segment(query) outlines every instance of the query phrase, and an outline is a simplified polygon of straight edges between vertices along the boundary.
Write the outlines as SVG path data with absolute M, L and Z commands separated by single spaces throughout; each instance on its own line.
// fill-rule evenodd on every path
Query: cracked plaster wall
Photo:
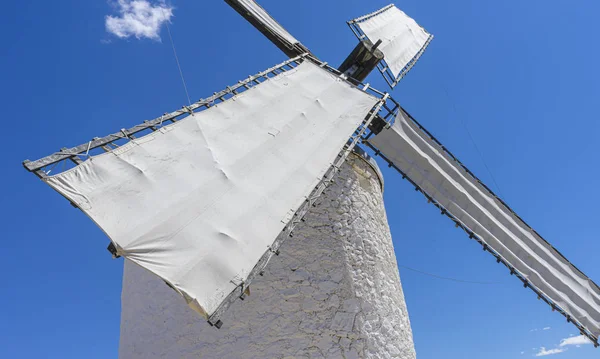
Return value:
M 248 358 L 277 359 L 306 358 L 390 358 L 415 359 L 412 333 L 383 202 L 381 184 L 375 171 L 362 157 L 352 154 L 337 176 L 335 184 L 328 188 L 317 204 L 306 216 L 306 221 L 298 226 L 292 237 L 282 245 L 280 255 L 273 258 L 263 275 L 251 285 L 251 295 L 244 301 L 237 301 L 223 317 L 224 326 L 219 330 L 211 327 L 185 304 L 184 300 L 159 279 L 129 261 L 125 262 L 122 299 L 121 335 L 119 353 L 120 359 L 188 358 L 243 359 Z

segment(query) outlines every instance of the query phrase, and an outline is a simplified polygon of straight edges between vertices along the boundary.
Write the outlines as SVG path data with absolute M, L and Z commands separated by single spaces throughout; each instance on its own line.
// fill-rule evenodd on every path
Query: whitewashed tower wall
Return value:
M 382 196 L 383 180 L 375 163 L 364 155 L 352 154 L 337 176 L 335 184 L 330 186 L 306 217 L 306 221 L 298 226 L 292 237 L 282 245 L 280 255 L 273 258 L 263 276 L 251 284 L 251 295 L 243 301 L 237 301 L 222 319 L 225 325 L 219 330 L 212 327 L 185 305 L 185 301 L 159 279 L 126 260 L 124 271 L 122 301 L 121 335 L 119 353 L 121 359 L 189 358 L 226 359 L 314 358 L 377 359 L 388 358 L 415 359 L 415 354 L 411 329 Z

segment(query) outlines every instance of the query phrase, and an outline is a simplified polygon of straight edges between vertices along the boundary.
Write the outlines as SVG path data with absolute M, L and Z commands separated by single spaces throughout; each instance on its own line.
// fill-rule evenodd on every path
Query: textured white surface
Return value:
M 225 101 L 145 136 L 136 139 L 110 152 L 91 158 L 73 169 L 44 180 L 79 207 L 103 229 L 117 247 L 117 253 L 156 274 L 179 291 L 191 307 L 203 315 L 211 315 L 227 295 L 243 282 L 329 169 L 344 145 L 378 100 L 310 61 L 304 61 L 296 67 L 257 85 Z
M 237 0 L 238 3 L 245 8 L 247 12 L 253 15 L 263 23 L 272 32 L 281 38 L 288 42 L 290 47 L 299 42 L 286 30 L 257 3 L 253 0 Z
M 413 59 L 418 57 L 427 43 L 431 35 L 420 26 L 411 18 L 395 6 L 392 6 L 378 14 L 356 23 L 373 44 L 382 39 L 379 49 L 383 52 L 385 61 L 396 78 L 399 77 L 402 71 Z
M 343 358 L 348 359 L 415 358 L 411 329 L 384 207 L 379 179 L 371 166 L 358 156 L 352 155 L 341 170 L 334 185 L 323 194 L 318 205 L 309 212 L 304 223 L 298 226 L 294 236 L 283 244 L 280 256 L 274 257 L 264 274 L 251 285 L 251 295 L 244 301 L 237 301 L 225 315 L 222 330 L 214 329 L 182 303 L 179 297 L 161 281 L 134 264 L 126 263 L 123 284 L 120 359 L 148 358 L 205 358 L 234 359 L 257 358 Z
M 393 126 L 385 130 L 370 140 L 376 147 L 414 182 L 446 209 L 452 215 L 474 233 L 518 271 L 534 286 L 597 337 L 600 336 L 600 288 L 572 264 L 481 184 L 401 111 Z

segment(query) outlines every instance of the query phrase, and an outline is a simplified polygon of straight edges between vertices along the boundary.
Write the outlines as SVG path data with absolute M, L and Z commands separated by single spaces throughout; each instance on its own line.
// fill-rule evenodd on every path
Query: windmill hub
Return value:
M 377 66 L 384 58 L 384 54 L 376 48 L 381 44 L 381 40 L 374 44 L 370 40 L 366 39 L 359 42 L 355 48 L 338 69 L 341 72 L 349 77 L 354 79 L 362 83 L 366 78 Z

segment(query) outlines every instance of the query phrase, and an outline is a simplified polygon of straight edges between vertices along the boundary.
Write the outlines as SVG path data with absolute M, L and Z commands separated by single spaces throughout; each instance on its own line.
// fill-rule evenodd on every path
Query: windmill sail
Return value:
M 290 57 L 298 56 L 309 51 L 265 10 L 255 0 L 225 0 L 228 4 L 247 20 L 270 40 L 279 48 Z
M 348 23 L 353 31 L 361 40 L 366 36 L 373 44 L 380 40 L 382 41 L 378 48 L 384 55 L 383 64 L 378 65 L 380 70 L 388 83 L 392 88 L 399 82 L 414 65 L 423 53 L 433 38 L 433 36 L 420 26 L 411 18 L 392 4 L 375 12 L 355 19 Z
M 401 110 L 392 127 L 384 130 L 369 140 L 370 144 L 383 154 L 385 158 L 414 184 L 446 214 L 478 241 L 524 282 L 525 286 L 533 289 L 540 298 L 552 305 L 553 309 L 561 311 L 568 319 L 576 324 L 580 330 L 597 344 L 600 333 L 600 288 L 595 283 L 572 264 L 519 217 L 502 201 L 498 198 L 438 142 L 407 114 Z
M 243 284 L 277 237 L 324 176 L 348 140 L 380 100 L 355 87 L 319 66 L 307 60 L 296 67 L 269 79 L 225 101 L 106 153 L 94 157 L 65 172 L 43 180 L 85 212 L 111 239 L 119 254 L 162 278 L 184 297 L 192 308 L 206 317 L 210 316 L 230 293 Z

